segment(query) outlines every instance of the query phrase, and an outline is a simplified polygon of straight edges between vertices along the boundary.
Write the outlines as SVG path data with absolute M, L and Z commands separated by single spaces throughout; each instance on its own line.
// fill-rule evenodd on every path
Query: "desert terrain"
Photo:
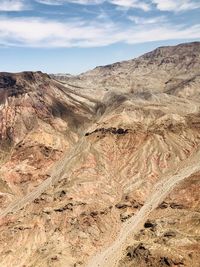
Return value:
M 76 76 L 60 74 L 49 75 L 41 72 L 0 73 L 0 263 L 0 267 L 120 267 L 199 266 L 200 240 L 200 55 L 200 41 L 168 47 L 161 47 L 138 58 L 105 66 L 101 66 Z

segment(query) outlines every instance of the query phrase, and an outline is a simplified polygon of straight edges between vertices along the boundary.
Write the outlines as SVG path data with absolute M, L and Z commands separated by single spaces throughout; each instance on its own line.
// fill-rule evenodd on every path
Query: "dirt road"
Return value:
M 136 233 L 147 219 L 149 215 L 164 199 L 179 183 L 196 172 L 200 171 L 200 151 L 183 162 L 182 162 L 176 172 L 167 175 L 156 184 L 151 194 L 146 202 L 136 215 L 127 221 L 123 226 L 117 238 L 111 246 L 100 252 L 90 260 L 87 266 L 90 267 L 114 267 L 118 265 L 118 262 L 121 257 L 123 250 L 129 245 L 128 242 L 129 237 Z M 68 175 L 73 168 L 77 161 L 79 157 L 82 157 L 84 153 L 86 153 L 89 148 L 88 144 L 82 138 L 80 140 L 71 151 L 71 152 L 64 156 L 54 167 L 51 172 L 51 176 L 46 180 L 39 186 L 29 194 L 20 199 L 19 199 L 12 203 L 4 210 L 0 214 L 0 218 L 5 216 L 11 212 L 15 212 L 24 207 L 28 204 L 33 201 L 37 198 L 47 189 L 58 180 L 62 179 Z
M 147 219 L 149 215 L 165 198 L 176 186 L 178 184 L 182 181 L 196 172 L 200 171 L 200 160 L 199 162 L 200 154 L 200 150 L 198 153 L 184 161 L 179 167 L 177 171 L 173 174 L 169 174 L 156 184 L 151 194 L 146 202 L 136 215 L 131 218 L 124 224 L 122 229 L 117 238 L 110 247 L 106 248 L 107 249 L 101 251 L 89 261 L 87 267 L 113 267 L 118 266 L 118 263 L 122 255 L 123 251 L 129 245 L 128 239 L 132 236 L 141 228 L 143 224 Z

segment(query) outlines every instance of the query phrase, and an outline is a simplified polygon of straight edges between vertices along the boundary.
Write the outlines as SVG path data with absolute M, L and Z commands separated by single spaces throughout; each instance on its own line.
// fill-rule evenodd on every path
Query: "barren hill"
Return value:
M 99 95 L 103 95 L 108 91 L 113 90 L 114 92 L 118 91 L 122 93 L 133 92 L 151 92 L 155 93 L 160 92 L 164 92 L 176 94 L 180 94 L 179 90 L 183 90 L 182 95 L 188 97 L 187 87 L 192 83 L 199 82 L 199 78 L 200 72 L 199 68 L 200 58 L 200 42 L 193 42 L 195 43 L 181 44 L 177 46 L 165 47 L 161 47 L 140 57 L 127 61 L 119 62 L 109 65 L 97 67 L 93 70 L 89 71 L 78 76 L 66 77 L 65 81 L 71 85 L 79 86 L 88 89 L 88 87 L 97 91 Z M 191 90 L 190 95 L 195 93 Z M 63 76 L 61 80 L 65 80 Z
M 200 202 L 199 198 L 200 188 L 199 174 L 200 116 L 200 42 L 159 48 L 136 59 L 101 67 L 77 76 L 68 76 L 60 82 L 57 76 L 51 77 L 40 72 L 29 72 L 16 74 L 0 73 L 0 153 L 1 157 L 0 174 L 0 266 L 25 266 L 30 267 L 61 266 L 65 267 L 72 266 L 142 266 L 199 266 Z

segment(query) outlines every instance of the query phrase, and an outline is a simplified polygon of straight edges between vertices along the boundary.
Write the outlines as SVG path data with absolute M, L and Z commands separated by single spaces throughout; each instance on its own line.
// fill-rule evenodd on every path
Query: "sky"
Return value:
M 200 0 L 0 0 L 0 71 L 17 72 L 28 70 L 33 71 L 39 70 L 49 73 L 66 73 L 77 74 L 98 66 L 134 58 L 154 49 L 159 46 L 174 45 L 179 43 L 195 41 L 200 41 Z

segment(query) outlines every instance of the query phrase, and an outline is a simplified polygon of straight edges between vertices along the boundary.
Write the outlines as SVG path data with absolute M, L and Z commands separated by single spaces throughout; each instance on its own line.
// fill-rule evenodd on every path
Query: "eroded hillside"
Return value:
M 76 77 L 69 76 L 61 81 L 52 79 L 43 73 L 0 74 L 0 122 L 1 144 L 0 191 L 1 218 L 0 237 L 0 266 L 42 266 L 151 266 L 198 266 L 199 240 L 200 227 L 199 222 L 199 165 L 198 160 L 200 140 L 200 101 L 199 97 L 200 87 L 199 79 L 200 71 L 200 43 L 193 43 L 172 47 L 160 48 L 137 59 L 103 67 L 99 67 L 94 70 Z

